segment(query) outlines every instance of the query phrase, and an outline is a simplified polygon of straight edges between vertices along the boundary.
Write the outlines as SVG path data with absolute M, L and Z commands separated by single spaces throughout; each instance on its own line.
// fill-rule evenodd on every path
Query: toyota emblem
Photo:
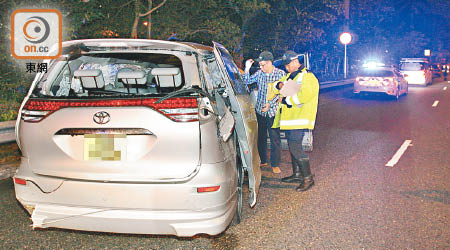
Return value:
M 100 112 L 95 113 L 93 119 L 95 123 L 100 124 L 105 124 L 109 122 L 110 121 L 110 117 L 109 113 L 108 113 L 104 111 L 100 111 Z

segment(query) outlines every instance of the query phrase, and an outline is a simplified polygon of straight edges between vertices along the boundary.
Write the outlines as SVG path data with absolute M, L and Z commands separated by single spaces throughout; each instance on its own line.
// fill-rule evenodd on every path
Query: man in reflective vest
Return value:
M 317 79 L 314 74 L 305 68 L 298 59 L 298 54 L 293 51 L 286 51 L 282 58 L 282 63 L 286 68 L 288 74 L 280 79 L 280 80 L 269 85 L 268 92 L 272 92 L 272 96 L 278 95 L 282 96 L 280 105 L 274 121 L 273 128 L 278 128 L 285 131 L 292 160 L 293 175 L 281 179 L 282 182 L 299 183 L 301 184 L 295 189 L 300 192 L 306 191 L 314 185 L 314 181 L 310 168 L 310 162 L 308 156 L 304 151 L 302 147 L 302 142 L 304 134 L 309 130 L 313 130 L 315 123 L 318 106 L 319 84 Z

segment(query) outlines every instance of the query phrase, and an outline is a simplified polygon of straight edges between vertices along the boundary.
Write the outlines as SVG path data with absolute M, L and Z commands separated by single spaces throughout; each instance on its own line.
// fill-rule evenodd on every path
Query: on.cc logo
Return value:
M 25 39 L 31 43 L 32 43 L 36 44 L 44 42 L 48 37 L 50 33 L 50 28 L 49 23 L 43 18 L 38 16 L 35 16 L 28 18 L 23 27 L 23 33 L 25 37 Z

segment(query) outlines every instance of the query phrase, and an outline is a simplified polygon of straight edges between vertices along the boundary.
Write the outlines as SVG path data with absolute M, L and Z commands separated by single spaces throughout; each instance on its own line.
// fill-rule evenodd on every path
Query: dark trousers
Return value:
M 309 159 L 307 154 L 303 151 L 302 142 L 304 135 L 304 133 L 308 130 L 304 129 L 298 129 L 294 130 L 284 130 L 286 135 L 287 140 L 290 153 L 291 153 L 292 161 L 295 161 L 299 163 L 301 159 Z M 310 176 L 311 174 L 310 168 L 308 163 L 308 166 L 303 166 L 303 163 L 300 167 L 302 173 L 304 177 Z
M 257 144 L 260 158 L 262 164 L 268 162 L 267 157 L 267 134 L 269 134 L 271 150 L 270 151 L 270 161 L 272 167 L 279 167 L 281 155 L 281 147 L 280 130 L 279 128 L 275 129 L 271 128 L 274 121 L 274 117 L 271 118 L 267 116 L 265 117 L 260 115 L 256 112 L 258 127 L 258 140 Z

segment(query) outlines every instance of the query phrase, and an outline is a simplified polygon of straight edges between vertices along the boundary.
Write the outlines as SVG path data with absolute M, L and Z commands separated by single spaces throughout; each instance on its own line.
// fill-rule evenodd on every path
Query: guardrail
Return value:
M 345 79 L 347 80 L 333 81 L 329 81 L 321 83 L 320 84 L 320 89 L 325 89 L 335 87 L 343 86 L 353 84 L 353 83 L 355 79 Z
M 15 139 L 14 128 L 15 130 L 15 122 L 17 121 L 8 121 L 4 122 L 0 122 L 0 143 L 4 143 L 14 141 Z
M 3 143 L 11 142 L 15 140 L 15 136 L 14 131 L 15 121 L 7 121 L 5 122 L 0 122 L 0 144 Z M 320 83 L 320 89 L 324 89 L 341 86 L 348 85 L 353 83 L 354 79 L 346 79 L 348 80 L 336 81 L 332 81 Z

